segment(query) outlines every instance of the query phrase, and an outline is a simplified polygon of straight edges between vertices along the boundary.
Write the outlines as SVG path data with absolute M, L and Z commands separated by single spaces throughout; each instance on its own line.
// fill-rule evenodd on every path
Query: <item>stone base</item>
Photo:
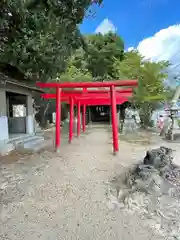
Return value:
M 130 133 L 135 131 L 135 129 L 136 131 L 138 127 L 134 120 L 135 119 L 125 119 L 123 126 L 123 128 L 120 127 L 122 131 L 122 133 Z
M 9 154 L 11 151 L 15 150 L 15 147 L 13 143 L 4 143 L 0 145 L 0 156 L 4 156 Z

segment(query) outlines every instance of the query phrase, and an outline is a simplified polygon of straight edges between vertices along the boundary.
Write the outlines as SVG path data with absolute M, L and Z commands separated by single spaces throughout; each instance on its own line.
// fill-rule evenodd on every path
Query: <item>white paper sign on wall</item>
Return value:
M 0 141 L 8 140 L 9 136 L 8 131 L 8 118 L 5 116 L 1 116 L 0 119 Z

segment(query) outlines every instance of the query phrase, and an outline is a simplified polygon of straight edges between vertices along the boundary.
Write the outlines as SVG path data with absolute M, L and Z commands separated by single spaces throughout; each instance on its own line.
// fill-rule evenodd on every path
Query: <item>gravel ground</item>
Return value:
M 59 154 L 55 153 L 49 150 L 22 158 L 15 162 L 5 163 L 0 163 L 0 240 L 27 240 L 32 239 L 53 240 L 57 239 L 64 240 L 98 240 L 102 239 L 113 240 L 146 240 L 150 239 L 155 240 L 166 239 L 159 236 L 149 227 L 145 223 L 144 219 L 137 214 L 131 214 L 118 208 L 116 203 L 113 198 L 113 195 L 109 194 L 109 181 L 116 175 L 124 172 L 131 166 L 144 157 L 145 152 L 150 146 L 150 144 L 135 143 L 122 141 L 120 143 L 120 150 L 117 156 L 112 155 L 111 135 L 106 126 L 102 125 L 96 126 L 94 125 L 89 127 L 86 134 L 81 136 L 80 139 L 75 139 L 71 145 L 64 144 Z

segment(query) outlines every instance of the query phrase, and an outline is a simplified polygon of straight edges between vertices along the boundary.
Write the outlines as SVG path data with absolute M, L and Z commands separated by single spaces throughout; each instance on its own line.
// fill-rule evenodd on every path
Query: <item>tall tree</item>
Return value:
M 92 76 L 90 72 L 88 71 L 86 62 L 81 57 L 82 52 L 81 50 L 83 49 L 78 49 L 80 50 L 76 51 L 76 54 L 71 56 L 69 59 L 69 61 L 67 63 L 66 71 L 62 74 L 60 74 L 56 80 L 62 82 L 88 82 L 92 81 Z
M 150 125 L 150 118 L 153 110 L 158 106 L 159 102 L 166 101 L 168 96 L 168 92 L 166 87 L 164 81 L 167 77 L 167 72 L 166 70 L 169 63 L 164 61 L 158 62 L 152 62 L 144 60 L 142 56 L 136 51 L 126 53 L 122 62 L 116 61 L 114 68 L 116 69 L 116 74 L 121 78 L 138 79 L 138 87 L 139 88 L 135 89 L 133 101 L 136 107 L 140 109 L 141 116 L 141 120 L 144 125 Z
M 117 34 L 109 32 L 109 33 L 104 35 L 100 34 L 90 35 L 85 37 L 85 40 L 87 44 L 87 48 L 85 54 L 85 58 L 87 63 L 87 67 L 90 72 L 95 80 L 103 80 L 114 79 L 115 75 L 114 74 L 113 67 L 115 60 L 117 60 L 121 61 L 123 57 L 124 49 L 124 43 L 123 41 Z
M 54 76 L 65 69 L 66 58 L 70 56 L 73 50 L 79 47 L 84 42 L 77 25 L 80 23 L 85 15 L 88 8 L 92 3 L 100 3 L 101 0 L 94 1 L 88 0 L 40 0 L 28 0 L 24 1 L 20 0 L 0 0 L 0 19 L 0 55 L 1 61 L 9 63 L 21 69 L 25 73 L 30 76 L 35 76 L 35 77 L 45 81 Z

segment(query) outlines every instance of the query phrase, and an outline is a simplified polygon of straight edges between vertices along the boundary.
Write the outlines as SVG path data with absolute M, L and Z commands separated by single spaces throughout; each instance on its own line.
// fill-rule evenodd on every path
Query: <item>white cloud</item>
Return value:
M 107 34 L 105 33 L 112 32 L 116 32 L 117 29 L 116 28 L 112 22 L 108 19 L 107 18 L 103 20 L 96 29 L 95 32 L 96 33 Z
M 143 55 L 154 60 L 169 60 L 173 59 L 174 55 L 175 55 L 179 52 L 180 54 L 180 25 L 175 25 L 169 27 L 165 29 L 163 29 L 158 32 L 153 36 L 143 40 L 143 41 L 139 43 L 138 48 L 138 49 L 141 53 Z
M 180 73 L 180 25 L 174 25 L 164 29 L 163 29 L 158 32 L 153 36 L 143 40 L 139 44 L 137 48 L 141 54 L 147 58 L 147 59 L 151 59 L 153 61 L 168 60 L 173 65 L 169 67 L 169 70 L 170 82 L 174 84 L 173 77 Z
M 127 50 L 127 52 L 129 52 L 135 49 L 134 47 L 129 47 Z

